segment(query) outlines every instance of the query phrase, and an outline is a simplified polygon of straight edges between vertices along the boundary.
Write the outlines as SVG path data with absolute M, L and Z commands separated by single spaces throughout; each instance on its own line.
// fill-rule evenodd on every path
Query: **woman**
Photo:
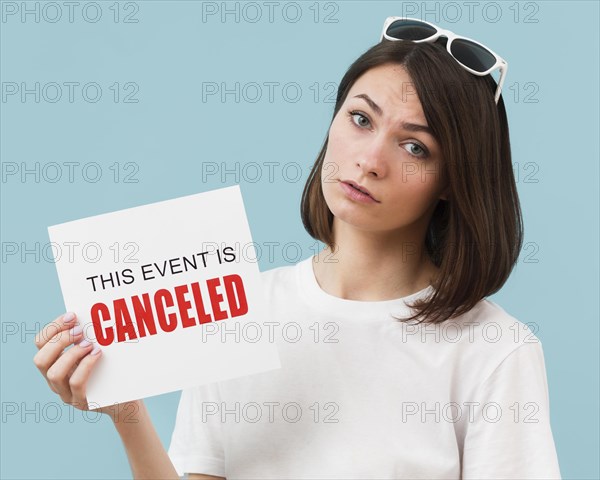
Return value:
M 507 118 L 499 87 L 486 70 L 506 64 L 492 52 L 454 38 L 452 34 L 418 21 L 386 20 L 382 41 L 357 58 L 341 81 L 329 133 L 311 172 L 302 197 L 302 220 L 310 235 L 328 245 L 320 253 L 293 266 L 280 267 L 261 273 L 272 325 L 298 325 L 301 335 L 277 340 L 282 369 L 183 390 L 169 452 L 163 449 L 141 400 L 100 410 L 110 415 L 124 443 L 135 478 L 176 478 L 185 472 L 192 478 L 521 478 L 561 478 L 550 425 L 547 383 L 541 343 L 524 325 L 485 297 L 501 289 L 517 260 L 522 240 L 521 216 L 511 161 Z M 86 409 L 85 383 L 100 356 L 88 345 L 61 351 L 82 335 L 59 335 L 45 344 L 43 330 L 36 341 L 39 351 L 33 361 L 65 402 Z M 76 320 L 68 313 L 44 328 L 66 331 Z M 451 38 L 452 56 L 446 48 Z

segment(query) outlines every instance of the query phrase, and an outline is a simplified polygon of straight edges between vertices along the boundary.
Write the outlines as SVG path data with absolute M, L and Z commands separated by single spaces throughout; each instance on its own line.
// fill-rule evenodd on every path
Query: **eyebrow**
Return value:
M 423 132 L 427 133 L 432 136 L 434 136 L 432 131 L 429 126 L 417 124 L 406 122 L 401 122 L 400 125 L 404 130 L 414 132 Z M 378 115 L 378 116 L 382 116 L 383 112 L 381 108 L 366 94 L 358 94 L 353 98 L 361 98 L 365 100 L 369 105 Z

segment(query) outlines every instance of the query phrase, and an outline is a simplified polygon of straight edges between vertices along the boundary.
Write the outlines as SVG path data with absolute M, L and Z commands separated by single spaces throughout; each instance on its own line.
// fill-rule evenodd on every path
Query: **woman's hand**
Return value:
M 33 358 L 34 363 L 46 380 L 52 390 L 59 395 L 63 402 L 81 410 L 89 410 L 86 394 L 86 385 L 91 372 L 101 356 L 101 351 L 84 340 L 82 330 L 77 324 L 74 313 L 66 313 L 47 325 L 36 335 L 35 344 L 39 350 Z M 112 419 L 125 447 L 134 478 L 155 478 L 179 480 L 177 473 L 155 430 L 142 400 L 136 400 L 94 409 L 94 411 L 108 414 Z
M 46 325 L 35 337 L 35 343 L 38 349 L 33 359 L 34 363 L 46 380 L 52 391 L 59 395 L 63 402 L 81 410 L 89 410 L 86 394 L 86 387 L 89 376 L 102 354 L 100 349 L 84 339 L 82 327 L 77 324 L 76 317 L 73 313 L 66 313 Z M 93 411 L 109 414 L 114 419 L 132 403 L 136 404 L 138 402 L 129 402 L 100 408 Z M 138 404 L 134 406 L 134 412 L 138 410 Z M 65 349 L 72 344 L 74 344 L 71 348 Z

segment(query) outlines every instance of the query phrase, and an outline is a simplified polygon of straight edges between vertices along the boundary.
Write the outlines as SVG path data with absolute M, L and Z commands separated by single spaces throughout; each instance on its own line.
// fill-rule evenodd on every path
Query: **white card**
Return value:
M 66 310 L 75 312 L 87 339 L 100 346 L 102 354 L 89 379 L 86 391 L 89 407 L 96 408 L 182 389 L 187 387 L 234 378 L 281 367 L 276 345 L 271 343 L 264 327 L 267 311 L 255 252 L 239 185 L 91 217 L 48 227 Z

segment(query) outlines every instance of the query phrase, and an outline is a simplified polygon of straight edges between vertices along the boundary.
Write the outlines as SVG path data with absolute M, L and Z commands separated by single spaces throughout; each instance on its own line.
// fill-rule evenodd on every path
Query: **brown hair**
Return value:
M 494 101 L 496 83 L 490 74 L 481 78 L 463 70 L 447 52 L 443 43 L 419 43 L 383 40 L 362 54 L 349 68 L 339 84 L 332 122 L 345 100 L 350 89 L 360 76 L 373 67 L 386 64 L 403 65 L 412 80 L 428 124 L 441 148 L 443 174 L 448 182 L 447 200 L 440 200 L 431 218 L 425 240 L 426 252 L 439 270 L 439 275 L 432 284 L 434 292 L 430 298 L 416 300 L 411 306 L 417 313 L 401 321 L 421 319 L 419 323 L 439 323 L 467 312 L 483 298 L 496 292 L 504 285 L 517 261 L 523 240 L 523 224 L 516 185 L 512 167 L 508 123 L 502 95 L 496 105 Z M 325 243 L 334 251 L 332 231 L 333 215 L 326 204 L 321 187 L 321 170 L 327 147 L 328 134 L 310 172 L 303 191 L 300 205 L 302 222 L 310 236 Z

